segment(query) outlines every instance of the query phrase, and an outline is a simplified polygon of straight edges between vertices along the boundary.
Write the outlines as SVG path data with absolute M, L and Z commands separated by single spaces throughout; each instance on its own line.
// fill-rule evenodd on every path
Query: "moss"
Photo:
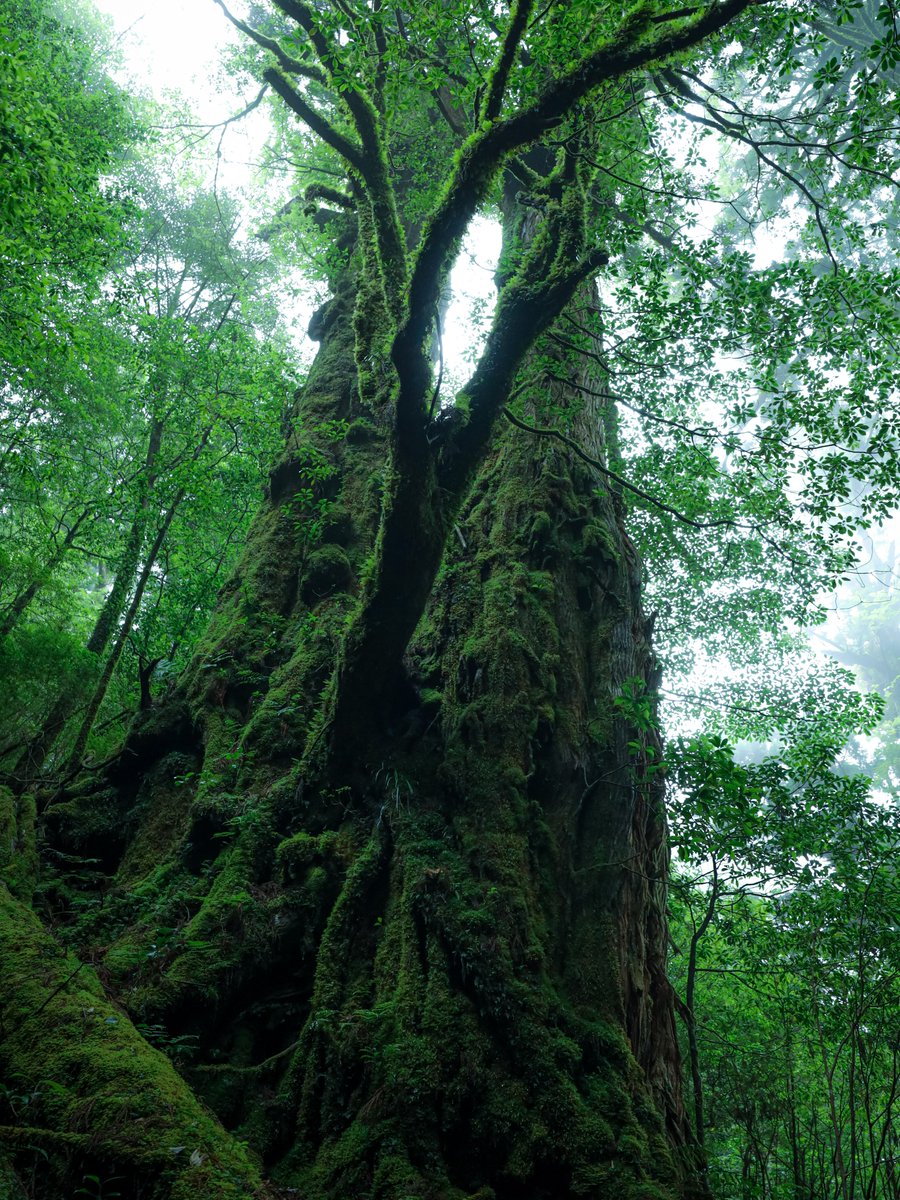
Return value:
M 39 865 L 36 841 L 36 805 L 34 797 L 30 792 L 15 796 L 10 789 L 0 786 L 0 880 L 4 881 L 14 896 L 23 901 L 30 901 L 37 881 Z
M 581 546 L 584 553 L 589 556 L 593 556 L 616 563 L 621 562 L 621 553 L 608 522 L 604 520 L 593 519 L 584 526 L 581 535 Z
M 4 1149 L 0 1145 L 0 1196 L 5 1200 L 25 1200 L 28 1194 L 22 1181 L 16 1174 L 12 1164 Z
M 443 691 L 435 688 L 422 688 L 419 694 L 420 704 L 426 715 L 432 716 L 439 710 L 443 702 Z
M 363 444 L 372 440 L 377 436 L 377 431 L 372 422 L 364 418 L 357 418 L 348 426 L 346 437 L 347 442 L 353 445 Z
M 545 511 L 537 511 L 531 520 L 528 538 L 531 548 L 536 551 L 546 551 L 553 539 L 554 527 L 550 515 Z
M 101 788 L 96 791 L 79 794 L 72 791 L 69 799 L 53 804 L 47 811 L 48 825 L 55 835 L 62 839 L 69 850 L 79 851 L 103 842 L 108 850 L 124 844 L 125 832 L 123 819 L 127 806 L 121 793 L 116 788 Z
M 188 818 L 195 789 L 192 785 L 200 762 L 196 757 L 176 753 L 166 756 L 145 778 L 129 820 L 136 826 L 135 836 L 129 841 L 117 874 L 117 885 L 132 884 L 150 874 L 158 864 L 165 861 L 182 841 L 188 830 Z
M 338 591 L 345 590 L 350 586 L 353 578 L 353 571 L 346 553 L 341 547 L 333 544 L 327 544 L 318 548 L 311 553 L 305 565 L 302 587 L 302 596 L 307 603 L 312 604 Z
M 569 881 L 559 865 L 573 837 L 570 812 L 584 802 L 584 782 L 567 782 L 568 762 L 596 754 L 588 739 L 587 723 L 602 702 L 606 666 L 584 651 L 585 640 L 596 636 L 602 647 L 607 613 L 602 595 L 587 617 L 574 601 L 577 561 L 614 560 L 616 533 L 586 478 L 576 483 L 564 465 L 536 474 L 518 460 L 518 448 L 506 451 L 508 475 L 492 463 L 492 487 L 476 491 L 461 526 L 462 538 L 441 573 L 432 612 L 417 634 L 414 656 L 441 681 L 443 744 L 437 773 L 446 802 L 447 828 L 429 837 L 417 811 L 392 815 L 393 862 L 402 861 L 403 887 L 385 917 L 384 962 L 396 1006 L 377 1028 L 377 1081 L 390 1079 L 388 1063 L 402 1061 L 383 1053 L 395 1041 L 413 1048 L 426 1031 L 431 1049 L 403 1057 L 403 1087 L 417 1092 L 424 1113 L 438 1077 L 444 1122 L 452 1129 L 455 1097 L 473 1103 L 464 1123 L 467 1152 L 474 1164 L 490 1145 L 494 1176 L 520 1188 L 550 1171 L 566 1194 L 589 1196 L 612 1186 L 625 1191 L 651 1176 L 674 1179 L 678 1174 L 645 1131 L 661 1127 L 656 1111 L 638 1116 L 632 1104 L 646 1089 L 623 1033 L 616 924 L 606 912 L 564 917 L 565 907 L 594 870 Z M 562 978 L 548 955 L 564 918 L 568 969 Z M 546 565 L 550 545 L 568 572 L 551 574 Z M 545 776 L 535 766 L 544 749 L 558 756 Z M 609 769 L 592 756 L 591 776 Z M 580 674 L 585 657 L 596 675 Z M 471 1064 L 461 1079 L 460 1058 Z
M 92 1156 L 119 1164 L 133 1175 L 155 1181 L 154 1197 L 235 1200 L 265 1195 L 261 1179 L 246 1155 L 200 1105 L 166 1058 L 143 1040 L 125 1016 L 107 1000 L 94 971 L 60 950 L 30 911 L 16 901 L 0 883 L 0 955 L 4 964 L 0 1001 L 0 1016 L 5 1034 L 0 1057 L 5 1074 L 23 1081 L 36 1101 L 29 1119 L 62 1136 L 90 1134 Z M 184 1146 L 184 1153 L 173 1153 L 172 1146 Z
M 545 453 L 516 431 L 477 482 L 406 664 L 428 721 L 382 746 L 383 759 L 321 787 L 303 750 L 314 739 L 351 599 L 338 593 L 360 575 L 367 523 L 380 504 L 379 428 L 368 421 L 351 424 L 352 468 L 322 519 L 317 549 L 272 509 L 258 521 L 244 576 L 231 584 L 191 683 L 192 713 L 206 746 L 199 778 L 177 791 L 163 779 L 140 800 L 143 831 L 127 852 L 118 876 L 132 894 L 108 896 L 116 938 L 107 960 L 143 1019 L 203 1022 L 204 1051 L 221 1057 L 188 1067 L 199 1090 L 265 1157 L 281 1185 L 321 1200 L 367 1195 L 383 1200 L 489 1200 L 496 1195 L 637 1196 L 677 1173 L 667 1157 L 661 1122 L 623 1031 L 616 913 L 596 888 L 601 840 L 593 837 L 590 782 L 614 770 L 609 741 L 592 742 L 589 726 L 610 686 L 605 603 L 596 568 L 617 535 L 608 513 L 557 451 Z M 346 361 L 321 374 L 309 402 L 329 409 Z M 372 402 L 385 393 L 380 361 L 368 356 Z M 147 955 L 167 924 L 165 955 Z M 252 701 L 241 692 L 249 678 L 264 696 Z M 153 870 L 154 852 L 171 861 Z M 621 871 L 606 882 L 626 888 Z
M 266 928 L 265 905 L 249 885 L 255 874 L 252 844 L 254 838 L 252 832 L 243 835 L 222 857 L 222 864 L 198 912 L 183 929 L 184 951 L 177 956 L 166 971 L 163 985 L 165 992 L 182 994 L 189 991 L 204 1000 L 217 1000 L 222 975 L 234 969 L 247 957 L 264 960 L 267 943 L 271 942 L 273 931 Z
M 354 522 L 350 512 L 344 506 L 333 503 L 322 518 L 320 538 L 322 542 L 346 546 L 355 538 Z

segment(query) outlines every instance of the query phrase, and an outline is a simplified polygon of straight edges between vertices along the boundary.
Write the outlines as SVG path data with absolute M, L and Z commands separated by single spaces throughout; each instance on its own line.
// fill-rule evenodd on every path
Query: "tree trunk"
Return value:
M 124 619 L 87 706 L 65 769 L 66 773 L 77 770 L 96 720 L 129 636 L 139 612 L 145 590 L 177 509 L 186 494 L 183 488 L 178 490 L 169 507 L 149 550 Z
M 112 586 L 104 601 L 87 643 L 88 652 L 100 656 L 105 650 L 124 610 L 140 559 L 146 527 L 149 502 L 156 480 L 156 461 L 161 445 L 163 426 L 161 419 L 152 419 L 144 468 L 144 480 L 138 504 L 116 571 Z M 16 766 L 16 777 L 31 782 L 39 776 L 50 752 L 78 705 L 79 696 L 68 691 L 59 695 L 37 734 L 26 747 Z
M 355 388 L 352 275 L 347 272 L 313 324 L 323 343 L 300 400 L 296 423 L 242 557 L 191 667 L 170 699 L 138 719 L 121 757 L 96 781 L 62 798 L 47 813 L 46 837 L 58 856 L 97 861 L 94 884 L 59 875 L 42 880 L 43 901 L 67 943 L 92 962 L 125 1011 L 176 1061 L 195 1094 L 260 1158 L 268 1179 L 314 1199 L 543 1200 L 620 1195 L 647 1200 L 701 1193 L 682 1101 L 671 992 L 664 973 L 667 850 L 657 735 L 616 697 L 655 695 L 656 671 L 640 601 L 640 569 L 617 503 L 588 466 L 560 444 L 508 426 L 494 444 L 459 512 L 401 671 L 371 681 L 365 738 L 342 744 L 334 723 L 343 636 L 365 591 L 382 496 L 387 432 L 380 410 L 363 408 Z M 572 404 L 568 431 L 597 457 L 602 414 L 575 410 L 576 390 L 532 397 L 532 409 Z M 10 1044 L 2 1066 L 26 1079 L 45 1078 L 44 1065 Z M 143 1196 L 148 1177 L 130 1157 L 118 1172 L 124 1197 Z M 47 1106 L 41 1118 L 63 1135 L 74 1119 Z M 86 889 L 104 903 L 73 908 L 72 894 Z M 76 1146 L 69 1169 L 72 1180 L 87 1160 Z M 104 1142 L 91 1161 L 115 1158 Z
M 80 528 L 89 515 L 89 511 L 85 509 L 67 529 L 64 538 L 57 544 L 41 572 L 15 598 L 0 617 L 0 638 L 6 637 L 14 630 L 20 619 L 50 579 L 56 569 L 65 558 L 73 543 Z
M 694 927 L 690 942 L 686 977 L 685 1000 L 682 1012 L 687 1035 L 688 1053 L 694 1104 L 694 1133 L 701 1149 L 705 1143 L 704 1100 L 696 1015 L 696 991 L 698 971 L 697 962 L 698 948 L 714 917 L 719 894 L 718 864 L 714 858 L 711 865 L 712 874 L 706 909 L 698 925 Z

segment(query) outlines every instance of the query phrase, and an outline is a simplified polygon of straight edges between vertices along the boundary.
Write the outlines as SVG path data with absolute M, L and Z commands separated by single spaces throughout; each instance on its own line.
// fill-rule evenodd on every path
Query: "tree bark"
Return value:
M 348 268 L 314 326 L 323 340 L 262 508 L 195 661 L 169 700 L 138 718 L 121 757 L 90 785 L 81 784 L 48 811 L 46 837 L 58 856 L 97 861 L 102 875 L 92 885 L 48 876 L 41 890 L 49 912 L 70 912 L 73 886 L 105 900 L 59 921 L 61 938 L 98 965 L 109 992 L 176 1057 L 185 1044 L 196 1051 L 180 1065 L 195 1093 L 259 1155 L 267 1178 L 320 1200 L 340 1197 L 556 1200 L 623 1193 L 636 1199 L 701 1195 L 682 1098 L 672 996 L 664 974 L 667 849 L 658 745 L 653 730 L 634 729 L 618 699 L 625 685 L 655 696 L 657 671 L 640 602 L 640 568 L 617 501 L 569 449 L 508 426 L 488 452 L 462 505 L 402 663 L 369 683 L 365 740 L 342 741 L 335 714 L 347 620 L 359 619 L 382 504 L 387 430 L 381 410 L 364 407 L 354 387 L 353 274 Z M 529 399 L 538 416 L 548 404 L 595 456 L 602 455 L 601 418 L 559 389 Z M 143 1178 L 130 1162 L 122 1195 L 138 1196 Z M 41 1074 L 12 1047 L 7 1069 Z M 329 742 L 324 775 L 317 748 Z

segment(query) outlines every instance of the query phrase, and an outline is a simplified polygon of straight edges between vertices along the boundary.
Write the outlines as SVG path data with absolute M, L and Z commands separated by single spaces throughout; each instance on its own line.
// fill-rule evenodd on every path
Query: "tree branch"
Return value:
M 389 310 L 398 321 L 407 277 L 407 264 L 405 244 L 396 207 L 393 186 L 389 177 L 377 110 L 365 92 L 343 81 L 338 49 L 319 29 L 312 10 L 297 0 L 274 0 L 281 11 L 297 22 L 309 39 L 332 87 L 350 115 L 361 143 L 359 147 L 339 133 L 271 68 L 264 76 L 306 123 L 351 164 L 363 181 L 373 217 L 378 253 L 382 270 L 382 285 Z
M 561 123 L 574 104 L 599 85 L 692 46 L 723 27 L 758 0 L 722 0 L 679 28 L 647 41 L 643 40 L 650 19 L 646 10 L 639 10 L 610 40 L 544 89 L 535 101 L 505 120 L 497 120 L 476 132 L 463 149 L 450 186 L 423 235 L 410 282 L 407 315 L 394 340 L 392 358 L 401 380 L 398 402 L 398 422 L 415 423 L 428 388 L 429 367 L 423 347 L 438 300 L 441 283 L 472 216 L 485 198 L 503 159 Z
M 326 81 L 324 74 L 313 66 L 300 62 L 286 53 L 276 39 L 271 38 L 263 34 L 232 14 L 226 6 L 223 0 L 214 0 L 226 17 L 236 28 L 262 47 L 274 55 L 281 69 L 291 74 L 299 75 L 324 85 Z
M 264 72 L 263 78 L 294 112 L 324 142 L 337 152 L 348 164 L 361 173 L 363 168 L 363 149 L 337 130 L 298 93 L 277 69 L 273 67 Z
M 304 190 L 303 199 L 310 204 L 320 200 L 337 207 L 352 210 L 356 208 L 356 202 L 352 196 L 323 184 L 315 183 L 310 185 Z
M 329 76 L 333 75 L 335 64 L 338 56 L 336 46 L 332 46 L 316 24 L 312 11 L 306 5 L 293 0 L 275 0 L 276 6 L 299 25 L 307 36 L 319 60 Z
M 481 121 L 493 121 L 500 113 L 505 91 L 521 40 L 524 35 L 533 6 L 532 0 L 514 0 L 510 19 L 496 63 L 490 73 L 479 117 Z
M 457 497 L 461 494 L 481 460 L 496 419 L 502 410 L 515 375 L 535 340 L 565 308 L 581 283 L 609 261 L 606 252 L 596 249 L 551 283 L 536 287 L 528 283 L 532 273 L 525 268 L 501 293 L 496 316 L 478 367 L 461 394 L 469 401 L 469 417 L 448 446 L 439 474 L 440 486 Z
M 660 72 L 661 76 L 681 99 L 699 105 L 710 115 L 706 117 L 686 112 L 678 108 L 668 100 L 665 94 L 660 95 L 663 102 L 690 121 L 710 128 L 750 147 L 759 159 L 792 184 L 810 204 L 826 253 L 831 261 L 834 274 L 838 273 L 839 265 L 832 250 L 828 233 L 822 214 L 823 204 L 797 175 L 766 154 L 761 143 L 755 139 L 743 128 L 727 118 L 689 87 L 674 70 L 665 69 Z
M 366 154 L 381 159 L 382 150 L 376 112 L 371 102 L 363 92 L 354 87 L 338 81 L 341 74 L 341 66 L 338 48 L 329 42 L 318 27 L 311 9 L 296 0 L 275 0 L 276 5 L 287 15 L 297 22 L 309 39 L 328 77 L 328 81 L 347 108 L 353 120 Z M 361 163 L 358 169 L 364 174 L 365 164 Z

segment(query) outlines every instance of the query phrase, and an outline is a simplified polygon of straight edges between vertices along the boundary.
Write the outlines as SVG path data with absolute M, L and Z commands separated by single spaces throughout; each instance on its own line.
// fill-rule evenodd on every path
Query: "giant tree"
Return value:
M 286 150 L 312 180 L 289 217 L 306 220 L 330 294 L 309 328 L 321 348 L 295 404 L 243 555 L 181 680 L 133 727 L 120 757 L 59 795 L 8 797 L 6 823 L 22 854 L 8 866 L 2 938 L 4 1065 L 37 1099 L 30 1131 L 14 1110 L 15 1165 L 42 1195 L 100 1164 L 128 1195 L 248 1195 L 276 1184 L 315 1197 L 660 1197 L 703 1191 L 681 1095 L 671 993 L 664 974 L 667 846 L 653 696 L 659 677 L 641 601 L 641 563 L 625 523 L 674 553 L 670 590 L 684 613 L 709 577 L 712 634 L 779 626 L 848 563 L 851 521 L 821 494 L 858 477 L 860 428 L 844 400 L 873 409 L 890 391 L 889 353 L 871 342 L 897 328 L 892 276 L 854 248 L 888 186 L 895 95 L 867 65 L 895 53 L 889 12 L 861 50 L 852 13 L 732 1 L 694 8 L 639 5 L 624 14 L 592 5 L 420 5 L 414 13 L 356 0 L 282 1 L 234 20 L 258 55 L 246 66 L 302 126 Z M 474 216 L 495 213 L 505 227 L 495 311 L 473 374 L 453 398 L 440 395 L 440 329 L 447 276 Z M 719 202 L 745 223 L 753 185 L 719 187 L 683 129 L 698 123 L 753 150 L 759 199 L 795 215 L 789 259 L 758 269 L 730 226 L 704 241 L 683 231 L 693 204 Z M 878 424 L 876 511 L 896 497 L 891 413 Z

